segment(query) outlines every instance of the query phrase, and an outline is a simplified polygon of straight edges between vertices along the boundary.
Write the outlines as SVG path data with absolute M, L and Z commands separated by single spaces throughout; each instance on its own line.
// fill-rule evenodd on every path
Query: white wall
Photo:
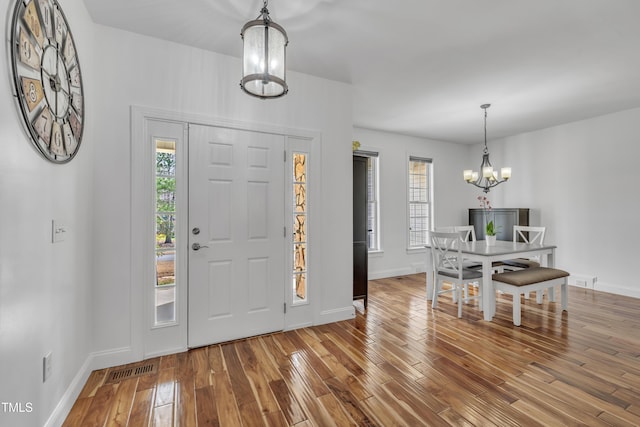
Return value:
M 0 426 L 39 426 L 44 424 L 71 384 L 83 382 L 83 378 L 76 378 L 86 360 L 91 348 L 92 251 L 94 244 L 92 233 L 92 173 L 96 116 L 91 113 L 95 104 L 92 24 L 81 2 L 60 0 L 75 37 L 84 80 L 88 114 L 82 144 L 75 159 L 70 164 L 56 165 L 44 160 L 29 141 L 12 98 L 11 80 L 6 58 L 0 68 L 0 140 L 3 146 L 0 161 L 0 402 L 21 404 L 23 409 L 31 402 L 32 412 L 12 414 L 0 405 Z M 65 241 L 51 244 L 51 219 L 61 219 L 68 228 Z M 48 351 L 52 352 L 53 374 L 45 384 L 42 380 L 42 358 Z M 9 17 L 13 11 L 13 2 L 1 0 L 0 13 Z M 2 34 L 7 34 L 6 19 L 2 19 Z
M 491 160 L 495 167 L 512 166 L 513 176 L 510 181 L 491 190 L 488 196 L 494 207 L 529 207 L 531 225 L 543 225 L 547 227 L 546 241 L 557 245 L 556 265 L 572 273 L 572 281 L 597 277 L 596 289 L 640 298 L 640 287 L 634 281 L 631 268 L 639 253 L 636 244 L 640 239 L 640 229 L 637 225 L 637 213 L 640 209 L 640 197 L 633 174 L 637 171 L 637 160 L 640 156 L 640 109 L 634 109 L 489 142 Z M 479 207 L 476 197 L 484 193 L 462 181 L 462 170 L 468 168 L 477 169 L 481 163 L 482 143 L 468 147 L 364 129 L 354 128 L 354 139 L 360 140 L 362 148 L 380 152 L 380 187 L 382 254 L 372 254 L 369 259 L 369 273 L 372 278 L 415 272 L 416 265 L 422 261 L 422 254 L 406 253 L 406 197 L 405 188 L 406 158 L 409 153 L 434 158 L 436 226 L 467 224 L 467 209 Z
M 468 218 L 466 208 L 472 207 L 475 199 L 462 178 L 462 168 L 470 152 L 467 146 L 359 128 L 353 128 L 353 138 L 361 143 L 360 149 L 379 152 L 379 161 L 381 244 L 382 252 L 369 254 L 369 275 L 370 279 L 408 274 L 425 271 L 426 254 L 424 250 L 407 251 L 407 232 L 408 228 L 407 207 L 407 163 L 410 155 L 433 159 L 434 185 L 435 226 L 467 224 Z
M 347 85 L 289 72 L 290 94 L 281 100 L 261 101 L 243 94 L 238 87 L 240 60 L 92 24 L 81 1 L 59 0 L 71 25 L 81 62 L 86 98 L 85 137 L 77 157 L 68 165 L 54 165 L 43 160 L 27 140 L 12 99 L 8 66 L 0 67 L 4 95 L 0 101 L 0 207 L 0 402 L 32 403 L 32 413 L 11 415 L 0 411 L 0 425 L 24 426 L 43 425 L 51 414 L 63 416 L 74 396 L 68 394 L 82 385 L 88 362 L 94 356 L 103 364 L 110 353 L 135 347 L 131 331 L 137 307 L 131 305 L 130 224 L 130 105 L 135 105 L 233 120 L 316 131 L 322 134 L 322 198 L 315 218 L 321 218 L 322 241 L 316 251 L 316 262 L 323 267 L 315 285 L 322 287 L 319 311 L 341 310 L 350 303 L 352 274 L 351 177 L 351 139 L 381 153 L 381 180 L 383 255 L 371 260 L 372 275 L 407 271 L 423 263 L 423 254 L 406 253 L 406 156 L 411 154 L 434 158 L 436 226 L 466 222 L 466 208 L 475 207 L 476 192 L 461 180 L 461 170 L 480 163 L 477 149 L 351 127 L 351 88 Z M 598 276 L 598 288 L 640 295 L 629 271 L 638 254 L 635 243 L 640 237 L 635 218 L 640 202 L 633 174 L 639 156 L 640 108 L 515 137 L 491 144 L 492 159 L 496 165 L 511 165 L 514 179 L 490 192 L 495 206 L 532 207 L 549 231 L 548 240 L 558 245 L 557 265 L 574 273 Z M 61 219 L 70 227 L 66 242 L 50 244 L 50 220 Z M 50 380 L 42 384 L 42 355 L 52 350 L 54 371 Z M 9 15 L 13 2 L 0 0 L 0 10 Z M 614 233 L 624 228 L 623 238 Z
M 640 209 L 640 194 L 636 175 L 640 149 L 640 108 L 625 111 L 529 133 L 489 143 L 493 161 L 493 146 L 502 157 L 496 164 L 512 166 L 513 178 L 509 183 L 500 185 L 504 197 L 498 206 L 511 207 L 528 207 L 534 210 L 538 223 L 547 227 L 546 241 L 557 244 L 556 265 L 575 275 L 599 278 L 594 289 L 640 297 L 640 286 L 635 278 L 633 267 L 638 260 L 640 235 L 637 216 Z
M 263 101 L 250 97 L 239 90 L 240 60 L 92 24 L 81 1 L 60 0 L 76 40 L 85 84 L 86 108 L 85 136 L 78 156 L 67 166 L 52 165 L 41 158 L 27 142 L 12 100 L 7 66 L 0 68 L 6 95 L 0 101 L 0 138 L 3 142 L 3 154 L 0 158 L 0 330 L 0 402 L 32 403 L 33 413 L 13 416 L 0 412 L 0 425 L 24 426 L 41 425 L 49 419 L 54 426 L 62 420 L 91 369 L 132 359 L 140 345 L 132 336 L 137 314 L 143 308 L 132 305 L 130 234 L 130 107 L 134 105 L 233 121 L 309 131 L 321 134 L 320 158 L 312 161 L 325 169 L 314 213 L 318 238 L 314 252 L 316 296 L 316 322 L 352 314 L 351 192 L 343 190 L 351 178 L 351 88 L 347 85 L 292 72 L 288 74 L 290 93 L 282 99 Z M 51 219 L 62 219 L 71 231 L 63 244 L 50 244 Z M 54 367 L 53 377 L 42 385 L 42 355 L 52 350 Z M 4 10 L 10 11 L 9 1 L 3 0 Z
M 351 190 L 345 191 L 345 183 L 351 183 L 351 88 L 347 85 L 292 72 L 288 72 L 289 94 L 281 99 L 264 101 L 244 94 L 239 87 L 241 64 L 239 59 L 96 25 L 96 49 L 101 55 L 100 66 L 95 70 L 96 76 L 102 83 L 96 96 L 100 101 L 92 112 L 97 121 L 94 172 L 96 197 L 94 206 L 95 266 L 94 319 L 95 351 L 101 353 L 104 364 L 122 363 L 137 354 L 140 344 L 131 333 L 141 308 L 132 303 L 131 295 L 138 284 L 131 283 L 130 220 L 130 105 L 138 106 L 235 121 L 319 132 L 321 136 L 321 159 L 312 160 L 312 164 L 320 160 L 323 168 L 320 199 L 314 207 L 313 218 L 320 223 L 311 261 L 318 268 L 310 286 L 322 290 L 316 294 L 317 321 L 335 316 L 344 318 L 345 313 L 352 313 Z

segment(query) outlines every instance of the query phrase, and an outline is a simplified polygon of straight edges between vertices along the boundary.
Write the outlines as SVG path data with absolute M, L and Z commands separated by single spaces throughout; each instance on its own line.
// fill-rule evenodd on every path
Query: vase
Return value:
M 488 236 L 489 235 L 485 236 L 486 241 L 486 245 L 489 246 L 495 246 L 496 240 L 496 235 Z

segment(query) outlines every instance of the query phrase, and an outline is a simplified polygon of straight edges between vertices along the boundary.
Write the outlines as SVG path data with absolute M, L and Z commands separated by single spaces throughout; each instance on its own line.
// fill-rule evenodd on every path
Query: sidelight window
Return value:
M 307 188 L 307 154 L 301 153 L 293 153 L 293 241 L 293 284 L 294 302 L 301 302 L 307 300 L 307 275 L 308 271 L 307 260 L 307 252 L 308 244 L 307 240 L 308 218 L 307 211 L 308 207 Z

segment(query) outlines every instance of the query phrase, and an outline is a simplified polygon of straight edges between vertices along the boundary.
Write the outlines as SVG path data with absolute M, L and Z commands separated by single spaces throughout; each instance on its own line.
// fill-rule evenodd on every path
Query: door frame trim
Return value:
M 313 179 L 310 183 L 310 203 L 316 203 L 314 199 L 321 200 L 321 169 L 321 132 L 221 118 L 131 105 L 130 109 L 131 131 L 130 150 L 130 171 L 131 177 L 130 200 L 131 205 L 130 230 L 131 267 L 130 274 L 130 314 L 131 334 L 130 345 L 132 361 L 188 350 L 186 328 L 179 346 L 168 347 L 151 353 L 145 352 L 145 335 L 149 322 L 149 305 L 146 300 L 145 284 L 149 274 L 145 270 L 145 263 L 148 258 L 145 249 L 146 230 L 151 220 L 146 207 L 144 194 L 148 192 L 151 184 L 149 175 L 141 165 L 148 161 L 145 150 L 146 144 L 139 143 L 148 139 L 147 125 L 148 121 L 163 121 L 182 124 L 187 127 L 192 124 L 221 127 L 280 135 L 298 140 L 307 141 L 313 160 Z M 319 297 L 321 293 L 316 289 L 311 289 L 309 305 L 288 308 L 285 317 L 285 331 L 299 326 L 314 324 L 321 315 Z M 312 235 L 322 236 L 322 227 L 321 218 L 317 218 L 318 224 L 314 220 L 307 231 L 310 239 Z M 314 270 L 322 265 L 320 253 L 314 253 L 314 260 L 309 266 L 309 277 L 315 277 Z M 186 297 L 183 302 L 186 310 Z M 178 307 L 178 312 L 185 311 Z M 286 150 L 289 144 L 285 143 Z

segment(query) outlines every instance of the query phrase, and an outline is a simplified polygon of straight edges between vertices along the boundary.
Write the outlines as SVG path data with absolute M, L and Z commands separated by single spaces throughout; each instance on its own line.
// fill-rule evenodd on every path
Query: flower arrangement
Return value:
M 477 198 L 480 203 L 481 208 L 484 210 L 485 224 L 486 222 L 485 228 L 485 232 L 486 236 L 496 236 L 498 229 L 494 224 L 493 220 L 487 221 L 488 217 L 487 212 L 490 212 L 492 209 L 489 199 L 485 196 L 478 196 Z

